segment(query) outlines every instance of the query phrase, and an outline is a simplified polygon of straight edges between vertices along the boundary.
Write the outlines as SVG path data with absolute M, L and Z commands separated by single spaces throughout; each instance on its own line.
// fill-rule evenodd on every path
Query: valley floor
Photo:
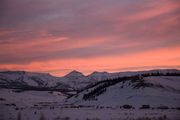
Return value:
M 0 116 L 1 120 L 180 120 L 180 111 L 175 109 L 160 110 L 154 109 L 155 110 L 150 109 L 146 110 L 136 109 L 130 109 L 110 108 L 64 108 L 61 106 L 47 106 L 49 105 L 42 107 L 22 107 L 8 106 L 1 104 L 0 107 Z

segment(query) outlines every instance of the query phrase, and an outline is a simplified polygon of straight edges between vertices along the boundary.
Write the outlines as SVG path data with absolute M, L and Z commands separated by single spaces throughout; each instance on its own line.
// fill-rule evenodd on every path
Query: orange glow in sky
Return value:
M 62 76 L 73 70 L 77 70 L 87 75 L 94 71 L 104 71 L 113 72 L 122 71 L 141 70 L 167 68 L 180 69 L 180 42 L 179 38 L 180 30 L 180 14 L 177 13 L 180 8 L 180 1 L 167 0 L 149 1 L 141 0 L 137 1 L 131 0 L 122 1 L 112 0 L 87 1 L 81 0 L 53 0 L 35 1 L 31 0 L 27 1 L 11 0 L 4 0 L 1 5 L 0 16 L 1 16 L 0 25 L 0 70 L 22 70 L 38 72 L 48 72 L 57 76 Z

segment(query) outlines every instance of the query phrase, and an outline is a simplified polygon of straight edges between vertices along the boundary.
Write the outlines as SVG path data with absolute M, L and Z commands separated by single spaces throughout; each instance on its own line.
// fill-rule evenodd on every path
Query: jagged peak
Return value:
M 109 73 L 104 71 L 104 72 L 93 71 L 95 72 L 93 72 L 88 76 L 90 76 L 103 75 L 107 75 Z
M 72 71 L 66 75 L 64 76 L 67 77 L 80 76 L 84 76 L 81 72 L 74 70 Z

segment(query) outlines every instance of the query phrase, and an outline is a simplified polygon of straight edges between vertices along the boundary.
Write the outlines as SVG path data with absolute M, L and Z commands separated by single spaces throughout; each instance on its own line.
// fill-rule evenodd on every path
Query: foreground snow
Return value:
M 31 91 L 17 92 L 13 91 L 15 90 L 9 89 L 0 89 L 0 95 L 1 95 L 0 97 L 1 101 L 0 99 L 0 104 L 14 104 L 19 107 L 27 107 L 32 106 L 37 103 L 42 102 L 62 102 L 67 98 L 65 97 L 68 97 L 63 94 L 59 92 L 55 92 L 41 91 Z
M 14 108 L 10 107 L 5 107 L 4 109 L 0 109 L 0 114 L 1 120 L 17 120 L 21 118 L 23 120 L 179 120 L 180 118 L 179 113 L 180 115 L 180 111 L 176 110 L 140 110 L 138 109 L 128 110 L 116 108 L 105 108 L 101 109 L 89 108 L 70 108 L 54 107 L 34 108 L 24 108 L 20 110 L 14 110 Z
M 26 107 L 16 108 L 18 107 L 12 106 L 6 106 L 2 104 L 0 104 L 1 109 L 0 110 L 0 116 L 1 120 L 179 120 L 180 118 L 180 111 L 175 109 L 168 109 L 164 110 L 154 109 L 127 109 L 119 108 L 118 106 L 109 108 L 93 107 L 73 108 L 72 107 L 72 106 L 69 108 L 54 104 L 46 104 L 47 106 Z

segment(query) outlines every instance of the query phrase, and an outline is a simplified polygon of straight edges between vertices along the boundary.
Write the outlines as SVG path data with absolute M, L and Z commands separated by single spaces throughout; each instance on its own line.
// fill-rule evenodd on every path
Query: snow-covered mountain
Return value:
M 89 79 L 95 81 L 99 81 L 107 79 L 111 77 L 113 77 L 113 75 L 111 73 L 105 72 L 98 72 L 96 71 L 87 76 L 88 78 Z M 114 77 L 115 77 L 116 76 L 114 76 Z
M 95 105 L 110 106 L 114 106 L 131 105 L 135 107 L 138 107 L 142 105 L 149 105 L 155 107 L 160 106 L 179 107 L 180 103 L 180 75 L 178 70 L 155 70 L 151 71 L 137 72 L 132 72 L 125 75 L 127 73 L 118 73 L 119 77 L 110 78 L 107 80 L 101 81 L 89 86 L 85 89 L 67 100 L 67 103 L 71 104 L 80 105 Z
M 48 90 L 68 91 L 72 90 L 72 89 L 69 85 L 64 83 L 61 81 L 60 81 L 58 77 L 51 76 L 50 74 L 44 73 L 37 73 L 21 71 L 6 71 L 4 72 L 0 72 L 0 87 L 5 88 L 21 89 L 26 90 L 42 90 L 42 91 L 47 89 Z
M 104 80 L 118 78 L 118 77 L 139 75 L 149 73 L 147 74 L 160 73 L 164 74 L 169 73 L 180 73 L 180 71 L 178 70 L 172 69 L 168 69 L 166 70 L 154 70 L 148 71 L 128 72 L 118 72 L 114 73 L 102 72 L 94 72 L 89 75 L 86 76 L 81 73 L 77 71 L 73 71 L 66 75 L 62 77 L 56 77 L 51 75 L 47 73 L 37 73 L 21 71 L 10 71 L 0 72 L 0 87 L 17 88 L 26 87 L 31 86 L 29 87 L 42 88 L 48 88 L 60 90 L 73 90 L 78 91 L 83 89 L 88 86 Z
M 71 72 L 63 77 L 59 78 L 59 80 L 67 84 L 73 88 L 75 89 L 73 90 L 80 90 L 90 84 L 94 82 L 93 81 L 89 79 L 87 78 L 89 77 L 87 77 L 81 73 L 77 71 L 76 72 L 75 70 Z
M 14 82 L 25 85 L 36 86 L 41 86 L 39 87 L 44 86 L 42 87 L 47 86 L 51 86 L 55 85 L 55 80 L 57 83 L 57 79 L 49 74 L 38 73 L 34 73 L 21 71 L 8 71 L 4 72 L 0 72 L 0 77 L 1 81 L 0 82 L 3 83 L 10 84 Z
M 99 116 L 102 120 L 106 119 L 109 120 L 112 118 L 118 118 L 123 116 L 123 120 L 130 116 L 129 120 L 139 120 L 141 117 L 146 119 L 148 117 L 153 119 L 170 118 L 169 120 L 179 120 L 180 98 L 180 70 L 152 70 L 150 71 L 128 72 L 106 73 L 108 72 L 94 72 L 91 74 L 86 76 L 77 71 L 73 71 L 63 77 L 54 77 L 49 74 L 18 71 L 12 71 L 0 72 L 0 117 L 3 120 L 8 120 L 17 119 L 21 111 L 23 119 L 32 119 L 39 120 L 42 113 L 49 119 L 61 119 L 61 117 L 67 118 L 67 116 L 73 118 L 77 115 L 77 119 L 82 120 L 89 118 L 95 119 Z M 142 110 L 143 107 L 147 110 Z M 167 109 L 165 110 L 158 110 L 160 109 Z

